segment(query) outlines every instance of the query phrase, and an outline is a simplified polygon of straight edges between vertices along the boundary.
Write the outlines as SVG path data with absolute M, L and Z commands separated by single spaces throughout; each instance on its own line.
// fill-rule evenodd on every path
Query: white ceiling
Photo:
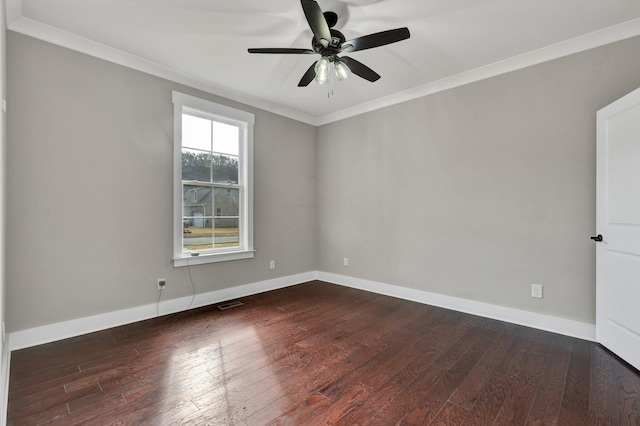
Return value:
M 407 26 L 412 34 L 410 40 L 349 54 L 383 76 L 374 84 L 355 76 L 333 85 L 333 96 L 328 97 L 328 87 L 313 82 L 306 88 L 297 88 L 297 82 L 317 57 L 310 55 L 262 55 L 246 53 L 250 47 L 291 47 L 310 48 L 311 33 L 298 0 L 7 0 L 7 19 L 9 29 L 167 78 L 316 125 L 321 124 L 387 105 L 640 34 L 640 0 L 317 0 L 322 10 L 339 13 L 337 28 L 349 39 L 389 29 Z

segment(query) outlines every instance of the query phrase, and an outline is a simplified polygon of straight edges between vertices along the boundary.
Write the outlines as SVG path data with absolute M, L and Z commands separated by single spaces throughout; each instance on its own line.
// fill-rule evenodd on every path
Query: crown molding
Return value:
M 22 0 L 6 0 L 5 5 L 6 10 L 5 16 L 7 29 L 14 22 L 19 19 L 22 15 Z
M 257 108 L 305 123 L 317 126 L 317 118 L 305 113 L 237 91 L 213 83 L 178 71 L 171 68 L 143 58 L 71 33 L 41 23 L 21 16 L 12 20 L 7 19 L 9 30 L 76 51 L 94 57 L 120 65 L 177 83 L 181 84 Z M 10 9 L 8 4 L 19 0 L 8 0 L 6 10 Z
M 640 35 L 640 18 L 594 32 L 529 52 L 465 72 L 420 86 L 416 87 L 333 113 L 318 117 L 317 122 L 318 126 L 324 125 L 361 114 L 415 99 L 518 70 L 623 40 Z
M 22 16 L 22 0 L 6 0 L 7 29 L 29 36 L 171 81 L 198 89 L 241 103 L 315 126 L 320 126 L 386 107 L 479 81 L 591 49 L 640 35 L 640 18 L 636 19 L 516 56 L 436 81 L 338 111 L 321 116 L 314 116 L 262 99 L 188 75 L 157 63 L 44 24 Z

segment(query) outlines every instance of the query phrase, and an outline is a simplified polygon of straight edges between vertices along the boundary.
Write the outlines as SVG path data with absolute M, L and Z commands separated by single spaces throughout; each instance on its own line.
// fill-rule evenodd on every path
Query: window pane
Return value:
M 218 122 L 213 122 L 213 151 L 218 153 L 227 154 L 235 156 L 239 156 L 239 127 Z
M 213 237 L 212 198 L 213 188 L 203 186 L 187 185 L 183 185 L 183 249 L 188 250 L 203 250 L 213 248 Z
M 223 219 L 214 219 L 215 225 L 215 248 L 218 248 L 239 247 L 239 226 L 238 228 L 239 219 L 235 218 L 225 218 Z
M 182 149 L 182 180 L 195 180 L 205 182 L 211 182 L 212 170 L 212 157 L 210 153 L 196 150 Z
M 212 217 L 212 188 L 204 186 L 183 185 L 183 216 L 191 218 L 196 216 L 201 217 Z M 209 222 L 209 227 L 212 227 Z M 200 225 L 201 228 L 204 225 Z
M 207 151 L 211 151 L 212 148 L 211 143 L 211 122 L 210 120 L 186 114 L 182 114 L 182 146 Z
M 215 188 L 214 197 L 214 205 L 216 210 L 216 216 L 239 216 L 239 189 Z
M 183 250 L 190 250 L 194 251 L 210 249 L 213 248 L 213 230 L 211 226 L 207 227 L 185 226 L 183 230 Z M 196 223 L 199 221 L 207 222 L 211 223 L 211 219 L 196 218 L 191 219 Z M 184 222 L 189 222 L 186 218 Z
M 214 154 L 212 157 L 213 167 L 213 182 L 226 183 L 238 183 L 238 157 L 234 156 L 218 154 Z

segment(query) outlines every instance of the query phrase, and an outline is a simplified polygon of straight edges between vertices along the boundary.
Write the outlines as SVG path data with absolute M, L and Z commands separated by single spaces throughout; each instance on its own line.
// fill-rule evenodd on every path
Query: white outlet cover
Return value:
M 531 287 L 531 297 L 535 298 L 539 298 L 542 299 L 543 297 L 543 285 L 536 284 L 532 284 Z

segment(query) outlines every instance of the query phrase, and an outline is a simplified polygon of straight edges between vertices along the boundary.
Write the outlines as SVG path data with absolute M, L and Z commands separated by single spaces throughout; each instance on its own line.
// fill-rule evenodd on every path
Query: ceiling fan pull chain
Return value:
M 331 78 L 330 76 L 331 81 L 330 88 L 328 88 L 329 92 L 328 94 L 328 98 L 330 98 L 334 93 L 334 73 L 331 73 L 330 71 Z

